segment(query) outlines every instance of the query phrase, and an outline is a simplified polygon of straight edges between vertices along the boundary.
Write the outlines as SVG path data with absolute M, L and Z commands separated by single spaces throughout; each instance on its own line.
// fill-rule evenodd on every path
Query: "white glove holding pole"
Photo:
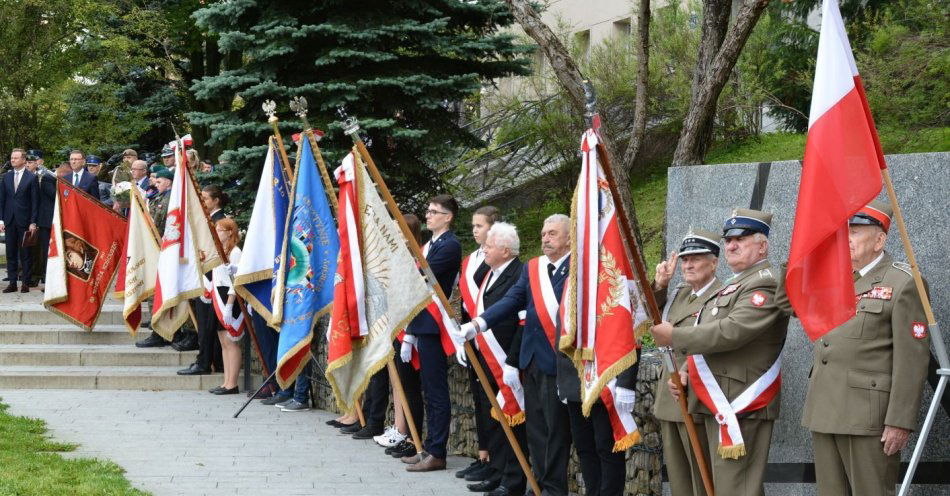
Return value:
M 468 364 L 464 344 L 464 342 L 460 343 L 455 343 L 456 348 L 455 355 L 457 361 L 463 368 L 467 368 Z
M 507 364 L 503 364 L 503 382 L 513 390 L 522 390 L 522 385 L 520 379 L 520 370 Z
M 615 403 L 618 411 L 627 412 L 629 413 L 633 411 L 636 398 L 636 391 L 620 387 L 616 387 L 615 392 Z
M 225 326 L 233 328 L 234 320 L 232 316 L 233 314 L 233 307 L 231 303 L 227 303 L 224 307 L 222 314 Z
M 412 335 L 406 334 L 403 339 L 400 350 L 400 357 L 403 362 L 407 364 L 411 362 L 412 352 L 413 345 L 416 343 L 416 337 Z

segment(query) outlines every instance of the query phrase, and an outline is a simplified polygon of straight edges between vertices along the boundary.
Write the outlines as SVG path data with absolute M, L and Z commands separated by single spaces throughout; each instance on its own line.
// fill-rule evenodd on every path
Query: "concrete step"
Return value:
M 198 351 L 178 352 L 169 347 L 159 348 L 139 348 L 126 344 L 121 345 L 109 344 L 98 345 L 78 344 L 46 344 L 42 345 L 30 344 L 0 344 L 0 366 L 6 365 L 13 366 L 22 365 L 45 366 L 177 366 L 184 367 L 194 362 Z
M 124 325 L 98 325 L 93 332 L 87 332 L 72 324 L 65 323 L 61 321 L 55 324 L 0 324 L 0 345 L 13 344 L 36 344 L 79 344 L 94 345 L 117 344 L 132 345 L 136 340 L 148 335 L 151 331 L 147 329 L 140 329 L 138 338 L 132 336 Z
M 180 376 L 175 373 L 181 367 L 135 367 L 113 366 L 88 367 L 80 366 L 17 366 L 0 366 L 0 389 L 99 389 L 122 390 L 207 390 L 221 385 L 222 379 L 221 374 L 213 374 L 201 376 Z M 261 378 L 256 376 L 251 379 L 255 386 L 260 384 Z M 243 376 L 238 382 L 243 390 Z
M 0 324 L 13 324 L 32 325 L 59 324 L 68 323 L 64 318 L 48 310 L 41 303 L 25 302 L 23 303 L 6 303 L 0 304 Z M 123 324 L 122 306 L 111 301 L 103 305 L 97 324 L 96 330 L 99 326 Z M 149 312 L 143 312 L 143 319 L 148 320 Z

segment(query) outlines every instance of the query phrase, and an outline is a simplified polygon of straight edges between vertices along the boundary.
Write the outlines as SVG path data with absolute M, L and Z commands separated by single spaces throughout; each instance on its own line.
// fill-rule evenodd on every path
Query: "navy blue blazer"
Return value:
M 54 210 L 55 198 L 57 191 L 57 179 L 54 173 L 47 171 L 36 175 L 38 183 L 38 212 L 37 223 L 39 227 L 47 228 L 51 228 Z
M 0 186 L 0 214 L 5 225 L 10 226 L 26 227 L 37 222 L 38 206 L 38 190 L 35 174 L 24 168 L 19 186 L 14 192 L 14 177 L 15 173 L 13 169 L 3 176 Z
M 462 251 L 460 242 L 452 231 L 447 231 L 440 236 L 429 248 L 426 259 L 439 284 L 446 296 L 450 296 L 460 271 L 462 256 Z M 412 320 L 407 328 L 407 333 L 415 335 L 428 334 L 439 334 L 439 326 L 428 311 L 423 310 Z
M 556 377 L 555 353 L 538 317 L 537 309 L 531 291 L 528 273 L 529 264 L 525 263 L 518 280 L 501 299 L 484 311 L 480 316 L 490 329 L 522 310 L 526 310 L 525 324 L 521 336 L 520 352 L 510 354 L 506 362 L 510 365 L 525 370 L 534 358 L 536 366 L 547 375 Z M 555 294 L 560 302 L 564 283 L 568 277 L 570 257 L 567 257 L 557 269 L 551 281 Z M 543 265 L 540 270 L 548 270 Z
M 77 188 L 84 191 L 92 196 L 96 199 L 101 201 L 100 189 L 98 180 L 94 175 L 84 168 L 78 185 L 76 185 Z M 73 176 L 74 172 L 71 171 L 66 177 L 66 181 L 72 184 Z

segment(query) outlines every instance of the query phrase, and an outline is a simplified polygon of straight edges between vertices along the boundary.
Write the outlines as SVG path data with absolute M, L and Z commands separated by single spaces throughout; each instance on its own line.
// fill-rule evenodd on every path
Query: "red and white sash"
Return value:
M 454 355 L 456 351 L 454 343 L 448 330 L 449 327 L 456 327 L 455 321 L 450 317 L 436 294 L 433 294 L 431 302 L 427 305 L 426 310 L 436 323 L 439 329 L 440 339 L 444 352 L 447 356 Z M 427 258 L 431 242 L 428 242 L 423 245 L 422 250 L 423 256 Z M 434 284 L 439 284 L 435 280 Z M 445 295 L 449 297 L 452 295 Z
M 244 336 L 244 332 L 246 328 L 243 312 L 239 312 L 238 316 L 233 319 L 233 326 L 227 324 L 224 317 L 226 308 L 226 303 L 221 297 L 214 280 L 209 282 L 207 278 L 203 277 L 205 285 L 205 297 L 210 299 L 217 318 L 227 333 L 227 337 L 232 341 L 238 341 Z
M 718 454 L 723 458 L 737 459 L 746 453 L 738 419 L 739 414 L 753 411 L 766 407 L 777 395 L 781 388 L 781 357 L 779 356 L 769 369 L 734 400 L 730 402 L 720 387 L 716 379 L 702 355 L 692 355 L 687 358 L 689 376 L 697 396 L 703 404 L 713 412 L 716 420 L 720 424 Z
M 546 267 L 548 263 L 547 257 L 543 255 L 528 261 L 529 284 L 537 315 L 540 323 L 553 349 L 556 349 L 556 329 L 555 324 L 560 304 L 555 293 Z M 542 271 L 542 262 L 544 267 Z
M 474 316 L 477 311 L 477 301 L 479 290 L 479 285 L 475 278 L 475 274 L 478 268 L 484 260 L 484 256 L 480 250 L 476 250 L 464 259 L 461 266 L 461 277 L 459 281 L 459 287 L 463 305 L 469 316 Z
M 507 358 L 507 354 L 494 335 L 492 330 L 488 329 L 483 332 L 476 333 L 475 342 L 499 388 L 496 398 L 508 424 L 514 426 L 523 423 L 525 419 L 525 411 L 523 390 L 515 391 L 503 382 L 503 365 Z M 486 276 L 479 289 L 476 300 L 476 313 L 472 314 L 473 318 L 484 311 L 484 296 L 490 277 Z M 492 416 L 499 420 L 496 416 L 496 412 L 492 409 Z

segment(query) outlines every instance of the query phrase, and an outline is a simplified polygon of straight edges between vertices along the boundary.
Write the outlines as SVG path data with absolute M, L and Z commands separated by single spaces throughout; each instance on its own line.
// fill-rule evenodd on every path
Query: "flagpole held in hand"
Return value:
M 618 218 L 622 227 L 621 231 L 634 266 L 635 276 L 641 282 L 648 281 L 642 250 L 636 241 L 620 196 L 607 150 L 602 141 L 595 146 L 617 211 Z M 685 388 L 678 373 L 674 370 L 669 374 L 675 388 L 679 393 L 678 400 L 692 449 L 698 465 L 707 496 L 715 496 L 713 483 L 692 417 L 688 412 Z M 593 89 L 589 81 L 585 81 L 585 93 L 587 97 L 587 116 L 590 120 L 590 127 L 597 131 L 599 119 L 595 109 L 596 99 Z M 646 306 L 652 320 L 656 323 L 661 321 L 662 316 L 651 288 L 645 288 L 642 293 L 646 301 Z M 675 360 L 671 347 L 667 351 L 669 361 L 675 366 Z
M 445 310 L 453 320 L 457 320 L 445 294 L 436 279 L 414 236 L 405 221 L 366 147 L 358 133 L 359 127 L 356 121 L 349 118 L 345 125 L 345 132 L 351 136 L 361 157 L 368 167 L 371 176 L 382 195 L 391 214 L 399 226 L 406 240 L 407 244 L 425 275 L 429 286 L 436 294 Z M 487 377 L 473 350 L 470 342 L 466 341 L 464 345 L 466 354 L 473 367 L 499 421 L 529 483 L 536 496 L 541 496 L 541 490 L 532 472 L 522 449 L 505 417 L 495 396 L 491 391 Z M 411 419 L 411 414 L 406 416 Z

